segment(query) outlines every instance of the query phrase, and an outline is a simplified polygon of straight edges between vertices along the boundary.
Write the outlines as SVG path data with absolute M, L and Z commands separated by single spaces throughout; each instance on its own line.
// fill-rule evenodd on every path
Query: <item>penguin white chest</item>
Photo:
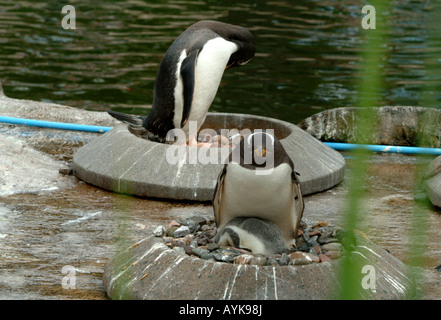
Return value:
M 206 42 L 199 54 L 197 59 L 195 71 L 195 79 L 193 97 L 193 101 L 189 117 L 189 121 L 197 121 L 197 128 L 199 129 L 204 121 L 209 108 L 215 97 L 226 66 L 231 55 L 233 53 L 238 50 L 237 45 L 220 37 L 217 37 Z M 188 131 L 188 121 L 183 129 Z
M 287 164 L 282 164 L 273 170 L 271 174 L 267 175 L 257 175 L 254 171 L 242 167 L 236 163 L 229 163 L 222 198 L 222 207 L 223 215 L 221 224 L 228 222 L 228 220 L 237 216 L 251 216 L 258 217 L 270 220 L 274 220 L 275 216 L 291 215 L 291 211 L 294 200 L 294 197 L 291 176 L 291 167 Z

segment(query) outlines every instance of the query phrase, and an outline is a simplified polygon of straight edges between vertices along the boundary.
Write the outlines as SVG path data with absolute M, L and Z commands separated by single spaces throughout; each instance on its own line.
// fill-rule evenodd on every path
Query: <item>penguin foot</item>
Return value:
M 225 136 L 221 134 L 212 135 L 208 134 L 202 134 L 198 136 L 198 147 L 204 147 L 217 148 L 230 147 L 232 146 L 230 140 Z

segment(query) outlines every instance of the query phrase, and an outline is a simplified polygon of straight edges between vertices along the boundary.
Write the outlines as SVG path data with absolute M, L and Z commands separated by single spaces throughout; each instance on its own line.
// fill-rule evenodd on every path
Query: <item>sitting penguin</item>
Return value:
M 278 227 L 287 245 L 295 238 L 302 217 L 304 204 L 297 173 L 294 169 L 294 164 L 277 138 L 265 130 L 254 131 L 241 140 L 238 146 L 239 151 L 233 150 L 230 156 L 230 161 L 224 165 L 223 169 L 219 175 L 213 198 L 213 205 L 215 220 L 221 236 L 226 232 L 231 237 L 231 231 L 222 230 L 228 227 L 240 236 L 247 236 L 247 246 L 252 246 L 248 243 L 253 239 L 257 241 L 255 247 L 261 246 L 262 239 L 268 239 L 267 234 L 268 228 Z M 239 225 L 244 231 L 240 233 L 236 222 L 230 227 L 229 223 L 236 218 L 260 218 L 264 222 L 253 221 Z M 248 237 L 252 233 L 255 237 Z
M 232 246 L 238 248 L 250 250 L 253 254 L 272 255 L 285 252 L 290 249 L 289 248 L 279 228 L 271 222 L 267 220 L 255 218 L 234 218 L 233 220 L 229 221 L 225 227 L 219 232 L 213 240 L 220 245 L 227 246 Z

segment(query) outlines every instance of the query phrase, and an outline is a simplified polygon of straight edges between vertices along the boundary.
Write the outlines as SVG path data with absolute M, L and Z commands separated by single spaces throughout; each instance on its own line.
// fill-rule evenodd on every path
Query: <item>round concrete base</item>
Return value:
M 162 243 L 162 239 L 151 236 L 138 242 L 119 254 L 107 264 L 103 277 L 104 289 L 110 299 L 128 299 L 193 300 L 197 299 L 218 300 L 233 300 L 237 299 L 252 300 L 320 299 L 329 299 L 336 298 L 340 288 L 338 260 L 301 266 L 268 266 L 240 265 L 201 259 L 197 257 L 179 254 Z M 406 277 L 407 271 L 404 264 L 385 251 L 364 238 L 357 236 L 357 246 L 351 257 L 362 279 L 365 273 L 369 278 L 367 287 L 361 280 L 358 288 L 362 299 L 411 299 L 415 293 L 414 282 Z M 371 268 L 367 271 L 362 268 L 367 265 Z
M 212 157 L 201 153 L 207 148 L 185 147 L 178 149 L 174 146 L 143 139 L 130 132 L 129 127 L 125 124 L 121 124 L 78 150 L 73 156 L 73 165 L 76 176 L 86 182 L 108 190 L 137 196 L 184 200 L 211 201 L 217 178 L 222 168 L 222 160 L 228 156 L 228 148 L 210 148 L 210 152 L 219 151 Z M 296 171 L 300 174 L 303 195 L 319 192 L 330 188 L 339 183 L 343 178 L 345 162 L 342 156 L 293 124 L 275 119 L 257 116 L 238 114 L 209 113 L 202 128 L 225 129 L 274 129 L 275 134 L 281 141 L 294 163 Z

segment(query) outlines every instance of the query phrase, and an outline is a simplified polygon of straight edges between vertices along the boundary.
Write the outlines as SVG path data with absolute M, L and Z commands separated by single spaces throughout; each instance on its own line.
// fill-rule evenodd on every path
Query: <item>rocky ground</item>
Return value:
M 238 264 L 244 264 L 266 266 L 304 265 L 323 262 L 340 258 L 343 253 L 344 249 L 341 243 L 341 236 L 343 232 L 339 229 L 329 226 L 327 221 L 320 221 L 312 223 L 307 219 L 303 219 L 296 238 L 296 243 L 292 245 L 289 250 L 272 256 L 256 255 L 249 250 L 227 246 L 221 246 L 214 241 L 217 230 L 216 224 L 213 219 L 199 216 L 192 216 L 183 220 L 175 221 L 173 219 L 165 229 L 161 224 L 152 231 L 155 236 L 162 237 L 164 243 L 178 253 L 196 256 L 202 259 Z

